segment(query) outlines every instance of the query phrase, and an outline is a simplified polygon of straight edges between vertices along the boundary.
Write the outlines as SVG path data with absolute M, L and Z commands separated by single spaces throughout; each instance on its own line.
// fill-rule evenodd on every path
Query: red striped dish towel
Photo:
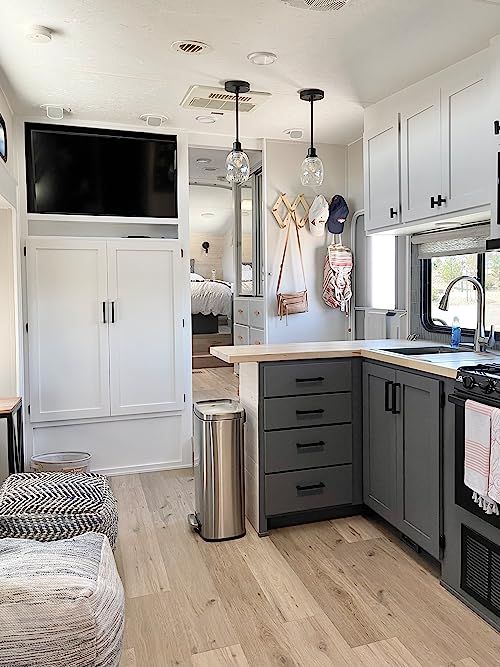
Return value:
M 500 409 L 494 408 L 491 417 L 491 448 L 490 455 L 489 478 L 488 496 L 497 503 L 500 504 Z
M 464 482 L 473 492 L 473 500 L 488 514 L 498 514 L 498 507 L 496 502 L 488 496 L 489 484 L 491 441 L 491 427 L 494 408 L 468 399 L 465 406 L 465 449 Z

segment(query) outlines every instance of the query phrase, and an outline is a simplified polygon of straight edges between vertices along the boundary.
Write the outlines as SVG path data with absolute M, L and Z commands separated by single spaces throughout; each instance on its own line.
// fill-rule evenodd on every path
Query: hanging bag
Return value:
M 351 250 L 340 243 L 338 244 L 333 244 L 329 246 L 325 259 L 324 268 L 323 291 L 323 300 L 325 304 L 331 308 L 340 308 L 341 312 L 345 312 L 347 317 L 349 315 L 352 295 L 351 279 L 353 267 L 353 258 Z
M 289 317 L 288 315 L 308 312 L 308 305 L 307 290 L 303 260 L 299 231 L 294 218 L 288 223 L 287 232 L 280 269 L 276 290 L 277 298 L 277 309 L 280 319 Z M 291 224 L 295 227 L 296 232 L 303 278 L 304 284 L 304 290 L 299 292 L 287 293 L 280 293 L 280 289 L 285 261 L 288 247 Z

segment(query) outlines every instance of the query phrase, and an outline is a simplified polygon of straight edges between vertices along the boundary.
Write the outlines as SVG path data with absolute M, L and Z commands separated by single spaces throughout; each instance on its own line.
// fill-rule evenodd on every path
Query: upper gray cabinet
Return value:
M 409 233 L 419 229 L 432 228 L 434 222 L 459 215 L 469 222 L 484 215 L 491 205 L 491 180 L 488 175 L 490 164 L 490 133 L 488 73 L 488 51 L 483 51 L 382 101 L 366 110 L 364 138 L 364 171 L 366 214 L 366 228 L 369 232 L 392 229 L 399 233 Z

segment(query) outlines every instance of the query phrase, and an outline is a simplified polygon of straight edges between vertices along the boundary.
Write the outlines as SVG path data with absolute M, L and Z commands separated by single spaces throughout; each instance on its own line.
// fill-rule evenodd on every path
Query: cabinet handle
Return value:
M 243 310 L 242 309 L 238 309 L 238 313 L 242 314 L 243 312 Z
M 317 409 L 313 410 L 296 410 L 296 414 L 297 416 L 306 415 L 319 415 L 324 413 L 324 409 Z
M 323 382 L 325 378 L 320 376 L 319 377 L 307 378 L 296 378 L 296 382 L 299 383 L 316 383 Z
M 400 402 L 401 398 L 400 394 L 401 384 L 399 383 L 394 383 L 392 387 L 392 414 L 400 414 L 401 408 Z
M 260 315 L 260 311 L 254 311 L 254 313 L 257 317 L 258 316 Z
M 388 412 L 392 412 L 393 408 L 391 404 L 389 402 L 391 394 L 390 390 L 393 385 L 393 381 L 386 381 L 385 384 L 385 411 Z
M 111 323 L 114 324 L 115 322 L 115 303 L 113 300 L 111 303 Z
M 298 449 L 315 448 L 324 447 L 326 443 L 323 441 L 318 441 L 320 442 L 306 443 L 296 443 L 297 450 Z
M 238 339 L 241 340 L 243 340 L 243 337 L 240 335 L 238 335 Z
M 316 484 L 306 485 L 296 485 L 297 494 L 300 494 L 302 492 L 314 491 L 321 492 L 325 488 L 325 484 L 322 482 L 320 482 Z
M 499 135 L 500 133 L 500 122 L 499 120 L 495 120 L 494 123 L 494 133 L 495 135 Z
M 107 323 L 106 308 L 106 301 L 103 301 L 102 304 L 102 321 L 105 325 Z
M 431 208 L 434 208 L 438 206 L 437 200 L 433 195 L 431 198 Z
M 438 195 L 437 204 L 440 208 L 442 206 L 440 205 L 446 204 L 446 200 L 447 201 L 445 197 L 442 197 L 442 195 Z
M 390 217 L 392 220 L 395 216 L 396 218 L 398 214 L 397 210 L 392 207 L 390 209 Z

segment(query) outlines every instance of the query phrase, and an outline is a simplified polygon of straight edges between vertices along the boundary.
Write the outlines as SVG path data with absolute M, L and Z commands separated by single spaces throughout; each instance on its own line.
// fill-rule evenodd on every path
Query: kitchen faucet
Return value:
M 450 293 L 452 288 L 460 281 L 468 281 L 472 283 L 476 290 L 477 294 L 477 325 L 474 334 L 474 344 L 473 348 L 475 352 L 485 352 L 488 346 L 492 347 L 495 341 L 494 326 L 491 326 L 489 337 L 486 336 L 485 327 L 485 294 L 484 289 L 480 282 L 474 277 L 464 275 L 456 278 L 449 283 L 439 303 L 439 309 L 447 312 Z

